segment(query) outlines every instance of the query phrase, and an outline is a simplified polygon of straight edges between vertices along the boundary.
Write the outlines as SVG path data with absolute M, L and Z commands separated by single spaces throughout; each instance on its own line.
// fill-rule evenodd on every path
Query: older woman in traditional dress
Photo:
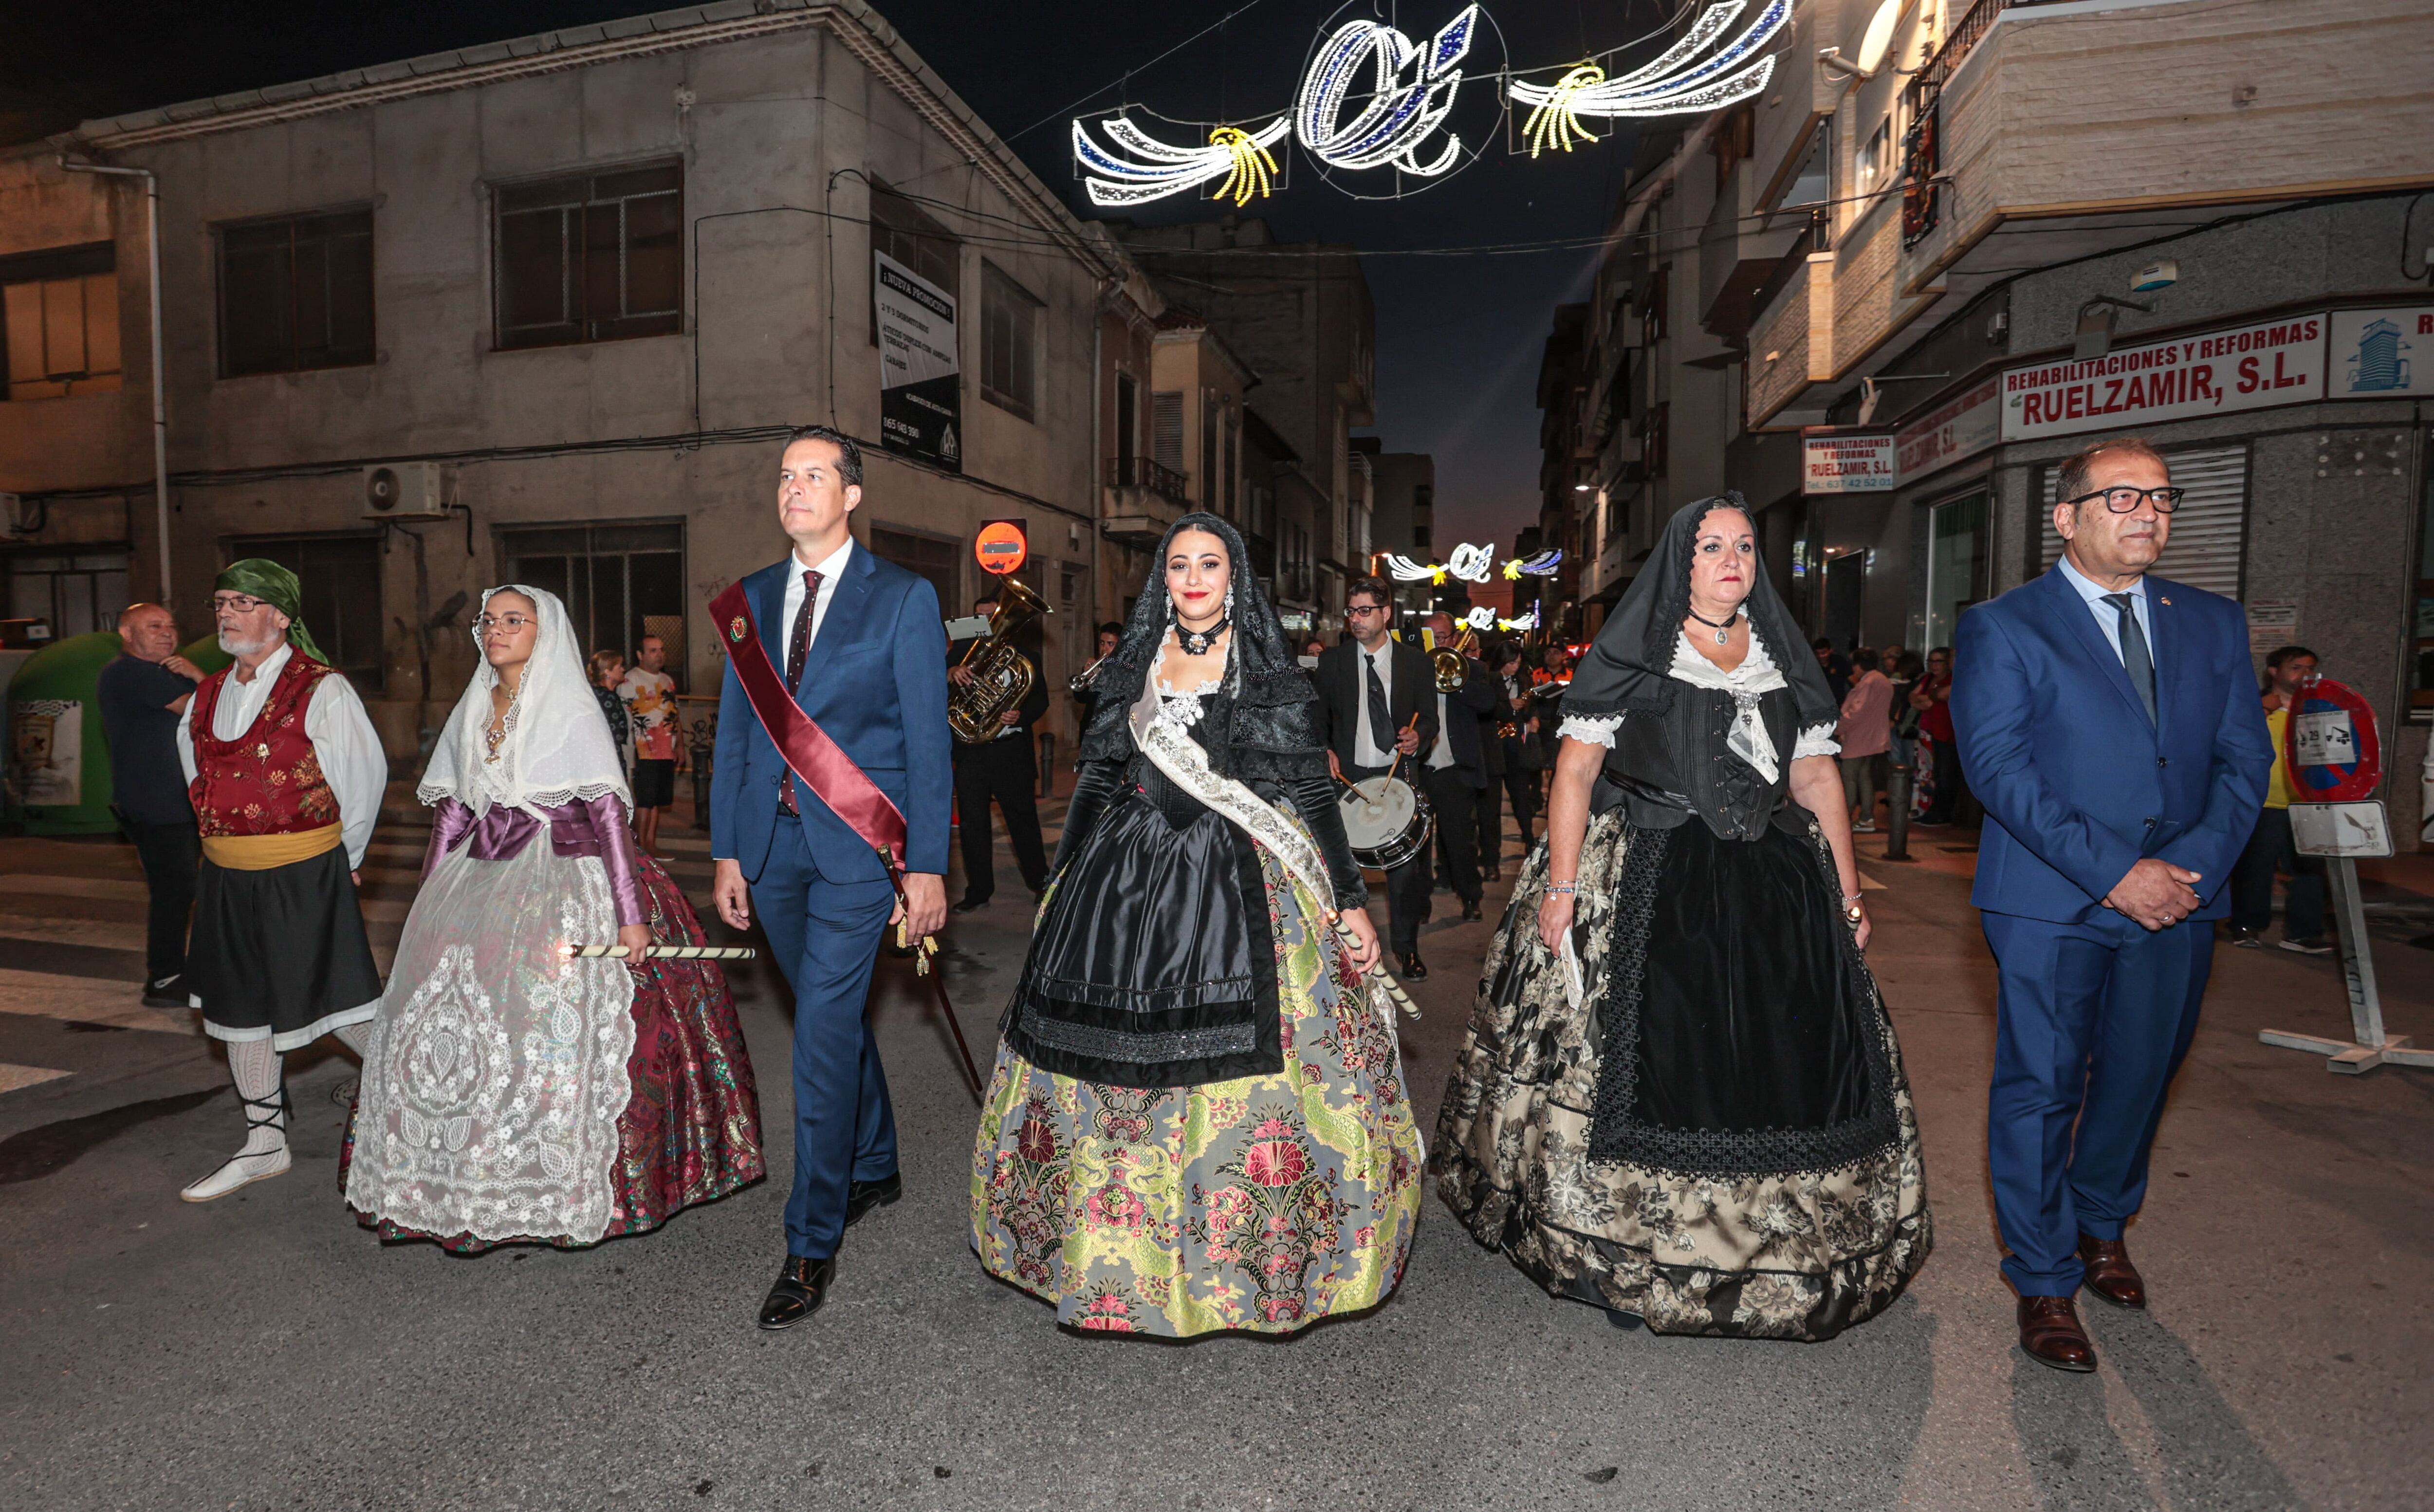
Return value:
M 436 808 L 422 882 L 369 1037 L 343 1187 L 361 1222 L 389 1239 L 430 1239 L 461 1253 L 511 1242 L 576 1246 L 656 1228 L 680 1208 L 724 1196 L 763 1175 L 754 1084 L 725 978 L 715 964 L 639 956 L 653 942 L 704 944 L 696 916 L 657 862 L 634 850 L 627 782 L 560 601 L 541 590 L 512 584 L 486 592 L 475 632 L 485 656 L 436 747 L 417 796 Z M 615 943 L 638 953 L 628 958 L 568 959 L 565 946 Z
M 1297 664 L 1231 525 L 1194 512 L 1170 531 L 1120 644 L 1094 679 L 1098 696 L 1047 899 L 1010 1007 L 974 1150 L 971 1236 L 986 1270 L 1056 1306 L 1058 1321 L 1084 1329 L 1182 1336 L 1225 1330 L 1279 1333 L 1379 1303 L 1397 1284 L 1415 1223 L 1422 1149 L 1403 1089 L 1395 1028 L 1371 971 L 1379 951 L 1326 765 L 1313 686 Z
M 1915 1119 L 1892 1024 L 1861 953 L 1869 936 L 1831 737 L 1840 710 L 1760 565 L 1750 518 L 1737 495 L 1696 502 L 1678 512 L 1576 671 L 1565 698 L 1547 841 L 1532 853 L 1491 954 L 1444 1106 L 1432 1165 L 1440 1194 L 1471 1231 L 1552 1294 L 1607 1308 L 1617 1323 L 1675 1332 L 1822 1340 L 1888 1306 L 1926 1257 L 1930 1238 Z

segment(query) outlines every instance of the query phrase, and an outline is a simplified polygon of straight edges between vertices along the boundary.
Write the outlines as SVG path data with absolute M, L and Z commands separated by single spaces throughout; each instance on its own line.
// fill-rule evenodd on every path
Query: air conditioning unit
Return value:
M 454 474 L 437 462 L 419 461 L 370 465 L 363 469 L 361 482 L 364 518 L 392 521 L 424 521 L 444 519 L 448 515 Z

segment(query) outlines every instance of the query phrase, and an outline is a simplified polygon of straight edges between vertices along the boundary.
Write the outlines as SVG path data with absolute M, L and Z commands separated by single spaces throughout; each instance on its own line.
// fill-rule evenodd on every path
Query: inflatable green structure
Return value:
M 117 829 L 107 745 L 96 692 L 100 670 L 122 654 L 123 643 L 114 631 L 97 631 L 62 640 L 35 654 L 21 665 L 7 686 L 7 817 L 31 835 L 108 833 Z M 180 653 L 207 674 L 227 665 L 231 660 L 209 635 L 183 647 Z

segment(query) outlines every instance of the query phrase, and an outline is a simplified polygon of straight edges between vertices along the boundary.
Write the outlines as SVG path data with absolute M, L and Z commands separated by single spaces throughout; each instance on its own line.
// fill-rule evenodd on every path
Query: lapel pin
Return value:
M 2160 596 L 2160 603 L 2166 607 L 2169 607 L 2172 601 L 2167 596 Z
M 729 631 L 731 638 L 739 643 L 746 639 L 746 621 L 739 614 L 730 621 Z

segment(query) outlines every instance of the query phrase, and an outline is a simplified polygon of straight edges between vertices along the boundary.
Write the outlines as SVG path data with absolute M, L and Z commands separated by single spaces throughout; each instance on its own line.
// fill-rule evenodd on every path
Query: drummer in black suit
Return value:
M 1313 678 L 1319 689 L 1326 721 L 1330 765 L 1341 779 L 1357 782 L 1388 772 L 1421 791 L 1426 780 L 1417 756 L 1434 745 L 1439 730 L 1432 663 L 1421 648 L 1393 637 L 1395 611 L 1390 587 L 1379 578 L 1356 578 L 1347 591 L 1346 614 L 1351 641 L 1323 650 Z M 1403 978 L 1418 982 L 1428 974 L 1417 950 L 1417 934 L 1430 914 L 1432 861 L 1429 847 L 1422 847 L 1418 855 L 1386 873 L 1390 946 Z

